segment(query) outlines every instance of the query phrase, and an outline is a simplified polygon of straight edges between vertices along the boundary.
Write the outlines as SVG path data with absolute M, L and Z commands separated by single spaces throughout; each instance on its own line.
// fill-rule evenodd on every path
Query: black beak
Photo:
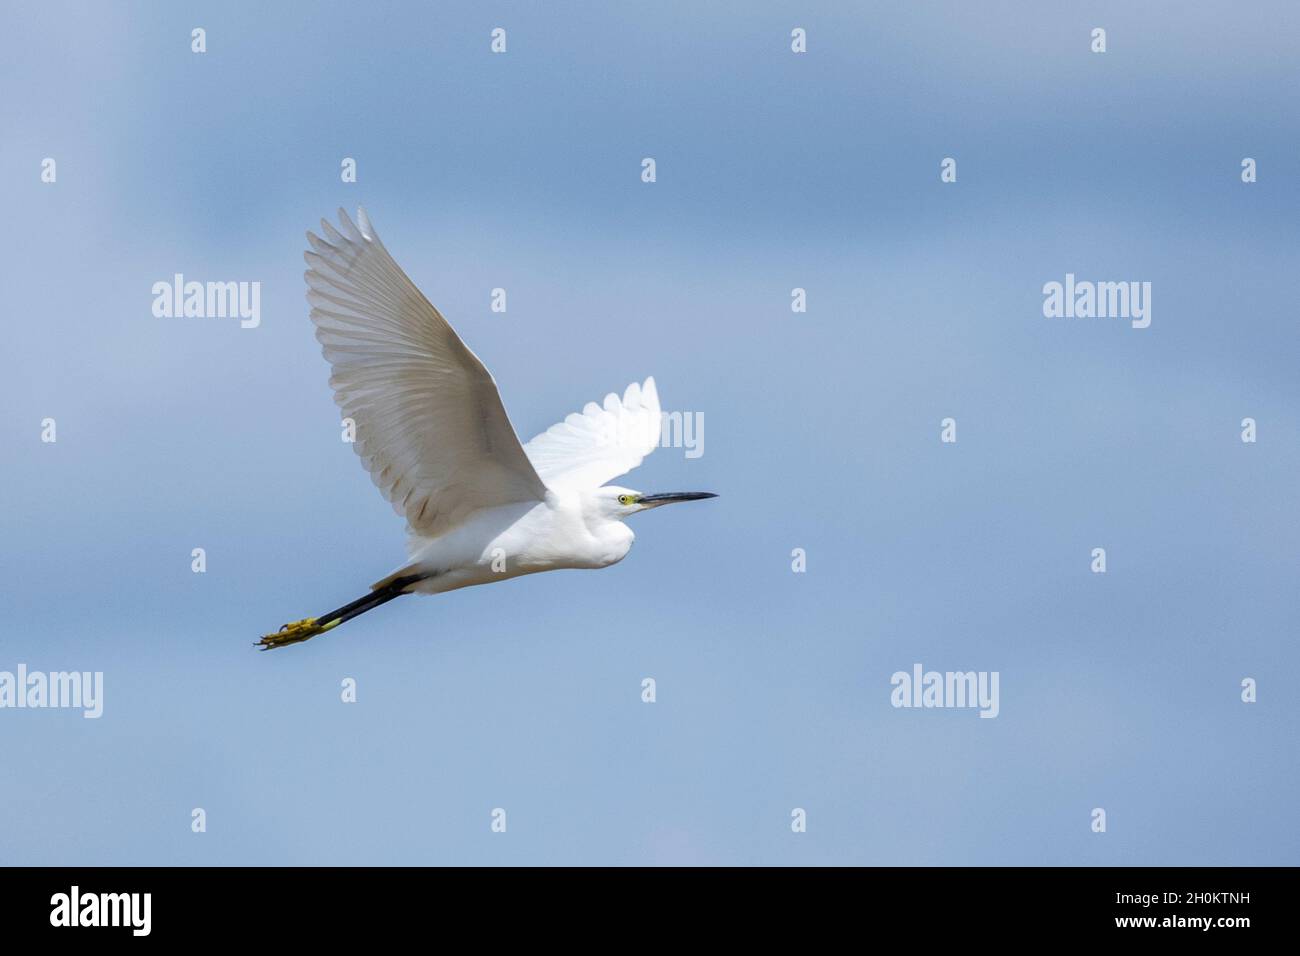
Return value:
M 704 492 L 674 492 L 643 495 L 638 499 L 638 503 L 649 507 L 654 507 L 668 503 L 716 498 L 716 494 Z

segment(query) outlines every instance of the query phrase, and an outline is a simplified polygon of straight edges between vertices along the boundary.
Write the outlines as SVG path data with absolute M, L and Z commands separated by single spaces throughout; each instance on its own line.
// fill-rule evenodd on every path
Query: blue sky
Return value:
M 1 168 L 11 226 L 0 239 L 10 305 L 0 434 L 6 453 L 0 669 L 104 671 L 104 715 L 0 709 L 0 862 L 75 864 L 501 863 L 934 864 L 1296 864 L 1297 614 L 1300 436 L 1296 397 L 1297 11 L 1292 4 L 1082 4 L 1020 4 L 651 4 L 334 4 L 266 9 L 262 4 L 32 4 L 11 10 L 0 44 Z M 611 570 L 549 574 L 387 606 L 311 643 L 264 656 L 250 646 L 261 632 L 352 599 L 403 557 L 402 527 L 341 440 L 303 294 L 303 232 L 341 205 L 364 203 L 391 252 L 492 370 L 523 439 L 608 391 L 654 374 L 666 408 L 704 415 L 704 455 L 662 448 L 622 483 L 643 490 L 712 489 L 720 499 L 634 518 L 635 549 Z M 928 669 L 1000 672 L 1000 715 L 890 707 L 890 675 L 918 662 Z M 1065 277 L 1152 282 L 1153 324 L 1043 318 L 1042 285 Z M 262 282 L 261 324 L 153 317 L 151 284 L 179 272 L 193 279 Z M 789 52 L 792 27 L 808 29 L 808 54 Z M 958 182 L 939 183 L 939 160 L 957 158 Z M 358 183 L 339 182 L 342 157 L 357 158 Z M 508 289 L 508 313 L 489 311 L 490 289 Z M 508 53 L 488 52 L 494 26 L 507 28 Z M 1107 574 L 1089 572 L 1092 548 L 1107 548 Z M 790 312 L 794 286 L 808 289 L 808 313 Z M 193 27 L 206 28 L 208 53 L 189 52 Z M 1242 678 L 1258 680 L 1258 703 L 1240 702 Z M 1108 52 L 1088 51 L 1095 26 L 1107 28 Z M 1238 439 L 1245 416 L 1260 423 L 1256 444 Z M 952 416 L 959 441 L 941 444 L 939 421 Z M 1258 160 L 1259 182 L 1240 182 L 1245 156 Z M 1107 809 L 1107 833 L 1090 832 L 1092 808 Z M 639 181 L 644 156 L 656 158 L 658 182 Z M 207 549 L 207 573 L 190 572 L 193 547 Z M 790 832 L 793 807 L 808 811 L 807 833 Z M 40 182 L 42 158 L 56 158 L 57 183 Z M 656 678 L 658 702 L 641 703 L 642 678 Z M 489 831 L 494 807 L 508 811 L 508 832 Z M 58 443 L 39 441 L 45 417 L 57 419 Z M 790 572 L 794 547 L 807 549 L 807 573 Z M 190 832 L 192 808 L 207 811 L 207 833 Z M 358 702 L 339 701 L 345 677 L 357 680 Z

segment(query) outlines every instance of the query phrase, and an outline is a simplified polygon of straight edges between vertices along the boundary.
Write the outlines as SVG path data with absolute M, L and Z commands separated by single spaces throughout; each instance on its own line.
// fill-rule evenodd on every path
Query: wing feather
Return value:
M 333 368 L 330 380 L 337 404 L 356 425 L 355 449 L 378 488 L 418 534 L 431 538 L 447 532 L 480 508 L 544 498 L 545 486 L 519 444 L 490 373 L 390 256 L 361 208 L 355 225 L 340 208 L 338 229 L 322 219 L 323 237 L 307 232 L 310 249 L 304 253 L 311 317 L 324 355 Z
M 653 377 L 648 377 L 643 384 L 631 383 L 621 398 L 615 393 L 607 394 L 602 405 L 589 401 L 580 413 L 574 413 L 535 437 L 524 446 L 524 450 L 542 480 L 550 487 L 568 489 L 593 489 L 635 468 L 660 442 L 661 412 L 658 394 Z

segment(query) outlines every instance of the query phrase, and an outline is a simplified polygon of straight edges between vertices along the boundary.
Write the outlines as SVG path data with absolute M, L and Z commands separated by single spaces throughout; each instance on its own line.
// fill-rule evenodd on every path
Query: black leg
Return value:
M 335 610 L 318 617 L 317 622 L 323 626 L 335 621 L 340 624 L 377 607 L 402 595 L 406 587 L 431 575 L 408 575 L 394 580 L 383 587 L 375 590 L 366 595 Z

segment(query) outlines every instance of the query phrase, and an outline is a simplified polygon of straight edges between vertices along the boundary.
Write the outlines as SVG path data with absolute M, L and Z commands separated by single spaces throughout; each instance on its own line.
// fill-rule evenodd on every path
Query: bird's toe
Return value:
M 264 635 L 256 644 L 263 650 L 268 650 L 307 640 L 327 629 L 319 625 L 316 618 L 306 618 L 283 626 L 276 632 Z

